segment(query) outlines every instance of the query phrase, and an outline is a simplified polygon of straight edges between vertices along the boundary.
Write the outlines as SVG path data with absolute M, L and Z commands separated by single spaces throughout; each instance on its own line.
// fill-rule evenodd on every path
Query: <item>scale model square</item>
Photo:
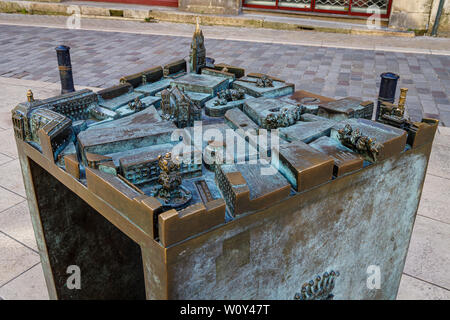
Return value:
M 286 96 L 279 99 L 305 108 L 307 113 L 317 114 L 320 106 L 325 103 L 331 102 L 337 100 L 319 95 L 303 90 L 295 91 L 294 94 L 290 96 Z
M 192 92 L 210 94 L 214 96 L 221 90 L 228 88 L 228 80 L 224 78 L 209 75 L 189 73 L 179 78 L 172 81 L 171 86 L 177 86 L 181 89 Z
M 128 93 L 127 93 L 111 99 L 100 101 L 99 100 L 99 105 L 110 110 L 114 111 L 119 108 L 126 105 L 130 102 L 134 101 L 137 98 L 142 98 L 145 96 L 143 93 L 135 92 L 130 92 Z
M 301 141 L 305 143 L 309 143 L 320 137 L 329 135 L 332 127 L 335 123 L 334 121 L 326 120 L 321 120 L 319 121 L 314 121 L 310 122 L 302 121 L 297 122 L 296 124 L 285 128 L 280 128 L 280 137 L 288 142 Z
M 144 108 L 149 108 L 147 107 L 153 106 L 156 108 L 160 107 L 161 98 L 159 97 L 152 96 L 148 96 L 139 100 L 142 102 Z M 136 111 L 137 110 L 132 110 L 129 105 L 125 105 L 121 107 L 115 110 L 115 111 L 119 116 L 120 117 L 124 117 L 135 113 Z
M 227 111 L 234 108 L 239 107 L 237 108 L 242 108 L 244 103 L 245 103 L 246 99 L 251 98 L 250 96 L 246 95 L 245 94 L 244 99 L 243 99 L 231 101 L 227 102 L 225 105 L 217 104 L 217 103 L 219 99 L 216 97 L 212 99 L 205 104 L 205 111 L 206 115 L 214 117 L 219 117 L 224 116 Z
M 157 93 L 169 87 L 171 83 L 172 79 L 162 79 L 160 80 L 152 83 L 148 83 L 144 85 L 138 86 L 140 87 L 135 88 L 135 92 L 138 92 L 143 93 L 146 95 L 154 96 Z

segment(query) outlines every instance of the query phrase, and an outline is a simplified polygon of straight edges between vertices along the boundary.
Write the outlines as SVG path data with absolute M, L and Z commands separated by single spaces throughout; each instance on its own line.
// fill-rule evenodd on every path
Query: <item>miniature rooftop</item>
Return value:
M 428 118 L 417 124 L 404 117 L 404 99 L 397 104 L 382 104 L 377 119 L 373 122 L 374 102 L 351 97 L 338 100 L 295 89 L 294 85 L 266 74 L 248 73 L 241 67 L 216 62 L 207 56 L 202 32 L 198 24 L 191 45 L 189 62 L 178 58 L 168 65 L 152 67 L 136 74 L 122 77 L 117 85 L 95 93 L 90 90 L 76 91 L 45 100 L 38 100 L 28 91 L 28 102 L 20 103 L 12 112 L 16 138 L 29 144 L 55 165 L 119 210 L 126 202 L 134 208 L 131 219 L 145 231 L 166 247 L 248 214 L 253 214 L 287 198 L 356 172 L 427 142 L 436 129 L 437 121 Z M 153 217 L 150 224 L 144 220 Z

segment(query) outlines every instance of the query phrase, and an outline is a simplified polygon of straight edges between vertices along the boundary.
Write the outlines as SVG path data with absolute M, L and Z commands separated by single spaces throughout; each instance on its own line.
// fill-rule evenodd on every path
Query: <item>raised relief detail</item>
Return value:
M 339 271 L 333 271 L 333 269 L 330 273 L 326 272 L 321 276 L 319 275 L 314 279 L 307 282 L 303 284 L 302 288 L 300 293 L 296 293 L 293 300 L 331 300 L 335 297 L 332 292 L 335 286 L 335 282 L 336 278 L 340 275 Z
M 265 75 L 263 75 L 263 76 L 257 79 L 256 84 L 257 87 L 265 88 L 269 87 L 273 87 L 273 83 L 272 79 L 268 77 Z
M 234 101 L 241 100 L 245 98 L 245 93 L 243 90 L 239 89 L 226 89 L 219 91 L 217 94 L 217 101 L 215 101 L 215 105 L 225 105 L 229 102 Z
M 191 193 L 181 185 L 182 181 L 180 170 L 180 163 L 177 157 L 176 162 L 172 158 L 172 154 L 170 152 L 162 156 L 161 154 L 158 158 L 158 165 L 160 169 L 160 173 L 158 181 L 160 185 L 153 191 L 154 195 L 163 203 L 163 205 L 175 208 L 186 204 L 192 197 Z
M 136 97 L 134 101 L 130 101 L 128 104 L 129 108 L 134 111 L 137 112 L 144 110 L 146 108 L 143 105 L 143 104 L 139 97 Z
M 343 145 L 353 150 L 370 158 L 374 163 L 377 159 L 377 157 L 383 147 L 383 145 L 377 142 L 373 139 L 363 135 L 358 128 L 354 130 L 348 123 L 346 126 L 338 131 L 340 140 Z
M 267 115 L 265 119 L 262 120 L 261 127 L 268 129 L 275 129 L 283 127 L 288 127 L 295 124 L 299 120 L 301 115 L 303 111 L 302 107 L 298 107 L 291 109 L 285 107 L 280 109 L 275 110 Z

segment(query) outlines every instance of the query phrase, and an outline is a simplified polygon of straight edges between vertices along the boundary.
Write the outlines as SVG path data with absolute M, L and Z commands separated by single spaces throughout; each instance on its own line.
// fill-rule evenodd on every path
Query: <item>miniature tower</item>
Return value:
M 27 92 L 27 101 L 30 103 L 35 101 L 34 98 L 34 97 L 33 93 L 31 89 L 30 88 Z
M 169 90 L 165 89 L 161 92 L 161 109 L 163 114 L 163 118 L 166 120 L 170 120 L 172 118 L 173 114 L 173 112 L 170 99 L 171 93 Z
M 405 111 L 405 107 L 407 94 L 408 90 L 407 88 L 401 88 L 401 91 L 398 106 L 399 111 L 401 114 L 401 116 L 403 116 Z
M 199 20 L 197 16 L 197 22 L 191 45 L 190 58 L 190 66 L 191 72 L 194 72 L 200 74 L 202 68 L 206 66 L 206 50 L 204 44 L 204 37 L 202 32 L 200 28 Z

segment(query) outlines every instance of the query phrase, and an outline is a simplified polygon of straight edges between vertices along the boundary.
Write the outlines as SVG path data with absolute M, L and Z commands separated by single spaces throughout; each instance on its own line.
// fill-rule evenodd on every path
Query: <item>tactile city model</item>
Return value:
M 418 204 L 432 141 L 439 121 L 431 119 L 414 122 L 405 116 L 406 89 L 402 89 L 399 104 L 379 98 L 378 104 L 353 97 L 334 99 L 295 89 L 293 84 L 269 75 L 251 72 L 207 57 L 203 34 L 197 22 L 188 62 L 182 59 L 121 78 L 117 85 L 97 92 L 85 89 L 42 100 L 28 92 L 26 100 L 11 111 L 18 148 L 39 163 L 48 171 L 90 204 L 104 201 L 139 231 L 129 231 L 119 220 L 102 213 L 111 222 L 125 233 L 141 233 L 150 239 L 148 243 L 132 235 L 146 253 L 129 259 L 142 259 L 145 278 L 130 280 L 130 287 L 144 280 L 147 298 L 274 298 L 278 299 L 395 298 Z M 36 209 L 41 215 L 33 220 L 35 229 L 49 235 L 41 239 L 40 250 L 49 260 L 46 280 L 54 286 L 54 296 L 61 298 L 77 297 L 77 292 L 67 292 L 58 286 L 57 263 L 50 255 L 65 254 L 52 251 L 51 225 L 63 222 L 44 222 L 45 208 L 44 197 L 36 196 Z M 358 263 L 369 263 L 370 257 L 375 257 L 373 263 L 394 271 L 383 280 L 390 284 L 385 291 L 369 291 L 363 284 L 367 265 L 357 267 Z M 27 192 L 39 194 L 36 178 L 33 189 L 27 186 Z M 76 248 L 74 241 L 65 236 L 68 247 Z M 22 163 L 25 177 L 29 165 Z M 362 289 L 351 289 L 360 281 Z M 73 182 L 64 183 L 69 175 Z

